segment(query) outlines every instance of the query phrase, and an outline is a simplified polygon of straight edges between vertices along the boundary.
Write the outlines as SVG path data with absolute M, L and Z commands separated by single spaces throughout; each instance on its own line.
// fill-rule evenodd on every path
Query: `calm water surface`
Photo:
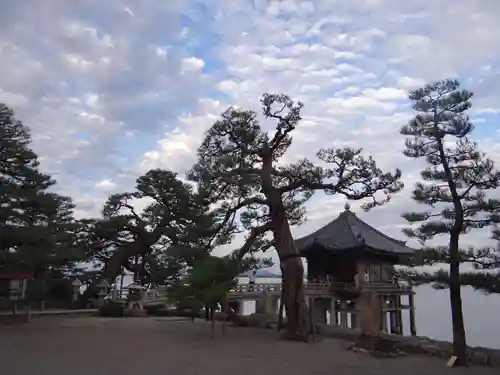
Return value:
M 500 295 L 485 295 L 466 286 L 462 290 L 463 307 L 466 326 L 468 344 L 472 346 L 483 346 L 500 349 Z M 452 341 L 451 317 L 449 299 L 449 292 L 445 290 L 436 290 L 429 286 L 415 287 L 415 294 L 417 335 L 426 336 L 439 340 Z M 252 314 L 255 310 L 255 302 L 247 301 L 244 305 L 244 314 Z M 258 278 L 256 283 L 280 283 L 280 278 Z M 408 312 L 404 311 L 403 319 L 405 334 L 409 334 Z M 132 278 L 125 277 L 125 285 L 132 283 Z M 248 278 L 240 278 L 241 283 L 247 283 Z
M 468 345 L 473 346 L 483 346 L 500 349 L 500 295 L 485 295 L 466 286 L 462 290 L 463 307 L 466 326 Z M 452 341 L 451 317 L 449 298 L 449 292 L 445 290 L 436 290 L 429 286 L 415 287 L 415 293 L 417 335 L 426 336 L 440 340 Z M 247 301 L 244 305 L 244 314 L 252 314 L 255 310 L 255 302 Z M 256 283 L 279 283 L 281 279 L 275 278 L 269 279 L 263 278 L 258 278 Z M 405 334 L 409 333 L 408 311 L 405 311 L 403 315 Z M 246 278 L 242 278 L 240 282 L 246 282 Z

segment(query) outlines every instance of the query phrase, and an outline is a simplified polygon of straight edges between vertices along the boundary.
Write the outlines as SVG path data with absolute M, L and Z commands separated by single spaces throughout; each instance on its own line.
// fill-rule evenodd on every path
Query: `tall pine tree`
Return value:
M 12 272 L 25 271 L 40 275 L 53 270 L 64 270 L 78 259 L 77 249 L 73 248 L 76 226 L 73 219 L 73 205 L 71 199 L 55 194 L 49 190 L 56 183 L 50 176 L 41 172 L 37 155 L 30 147 L 31 140 L 29 128 L 15 118 L 12 110 L 0 103 L 0 246 L 0 269 Z
M 474 128 L 466 112 L 471 106 L 472 93 L 464 90 L 460 90 L 458 80 L 446 80 L 426 85 L 410 93 L 409 98 L 414 102 L 413 109 L 418 113 L 408 124 L 402 127 L 401 134 L 407 137 L 405 155 L 411 158 L 423 158 L 428 166 L 421 171 L 422 182 L 417 183 L 413 191 L 413 199 L 418 203 L 428 205 L 429 209 L 418 212 L 405 213 L 403 217 L 410 223 L 417 224 L 405 229 L 405 233 L 411 237 L 420 239 L 423 243 L 438 236 L 446 236 L 449 241 L 448 246 L 430 249 L 424 252 L 424 264 L 438 263 L 449 263 L 449 271 L 447 283 L 449 288 L 452 317 L 454 354 L 457 358 L 456 365 L 466 366 L 467 362 L 466 349 L 466 338 L 462 308 L 460 266 L 461 262 L 478 260 L 486 255 L 484 249 L 474 249 L 460 250 L 460 236 L 473 230 L 487 227 L 498 221 L 497 213 L 500 206 L 500 201 L 490 198 L 488 191 L 497 188 L 500 184 L 500 175 L 494 168 L 493 162 L 478 150 L 476 143 L 468 137 Z

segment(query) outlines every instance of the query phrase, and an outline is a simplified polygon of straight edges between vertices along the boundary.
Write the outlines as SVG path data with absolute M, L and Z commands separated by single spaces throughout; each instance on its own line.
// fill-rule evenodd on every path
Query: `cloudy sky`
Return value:
M 472 115 L 476 124 L 476 138 L 491 157 L 500 160 L 500 135 L 497 129 L 500 107 L 500 29 L 500 2 L 492 0 L 404 0 L 312 0 L 171 0 L 167 1 L 97 0 L 8 0 L 0 2 L 0 101 L 14 108 L 19 118 L 32 128 L 35 149 L 41 157 L 43 168 L 58 178 L 58 190 L 75 198 L 78 216 L 98 215 L 106 196 L 111 192 L 129 190 L 137 176 L 156 166 L 184 173 L 193 163 L 197 146 L 204 132 L 224 109 L 233 104 L 258 111 L 260 95 L 264 92 L 285 93 L 304 103 L 303 119 L 287 158 L 313 157 L 319 147 L 361 146 L 386 169 L 403 168 L 407 188 L 388 205 L 359 215 L 389 234 L 402 238 L 400 213 L 412 206 L 408 198 L 411 186 L 418 177 L 419 163 L 402 157 L 403 140 L 398 131 L 411 114 L 406 98 L 407 90 L 433 80 L 455 77 L 475 93 Z M 294 230 L 297 235 L 303 235 L 334 218 L 345 204 L 343 200 L 318 193 L 308 206 L 308 223 Z M 474 235 L 469 241 L 487 241 L 488 233 Z

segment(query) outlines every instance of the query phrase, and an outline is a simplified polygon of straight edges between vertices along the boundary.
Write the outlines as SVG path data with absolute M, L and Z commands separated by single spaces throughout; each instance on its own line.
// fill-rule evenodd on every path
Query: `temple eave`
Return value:
M 302 257 L 305 257 L 309 254 L 316 251 L 325 252 L 333 254 L 338 254 L 347 252 L 360 251 L 369 253 L 373 253 L 381 255 L 392 256 L 407 256 L 413 254 L 416 250 L 410 248 L 402 249 L 395 251 L 392 249 L 382 249 L 374 247 L 367 245 L 355 245 L 343 248 L 331 247 L 316 243 L 306 247 L 299 248 L 297 249 Z

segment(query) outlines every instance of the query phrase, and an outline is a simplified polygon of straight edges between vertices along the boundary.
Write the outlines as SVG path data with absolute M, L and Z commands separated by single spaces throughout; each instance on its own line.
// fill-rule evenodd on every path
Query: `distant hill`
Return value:
M 257 269 L 256 276 L 258 278 L 281 278 L 281 275 L 269 271 L 265 269 L 259 269 L 258 271 Z M 248 277 L 252 272 L 253 271 L 248 271 L 240 275 L 240 277 Z

